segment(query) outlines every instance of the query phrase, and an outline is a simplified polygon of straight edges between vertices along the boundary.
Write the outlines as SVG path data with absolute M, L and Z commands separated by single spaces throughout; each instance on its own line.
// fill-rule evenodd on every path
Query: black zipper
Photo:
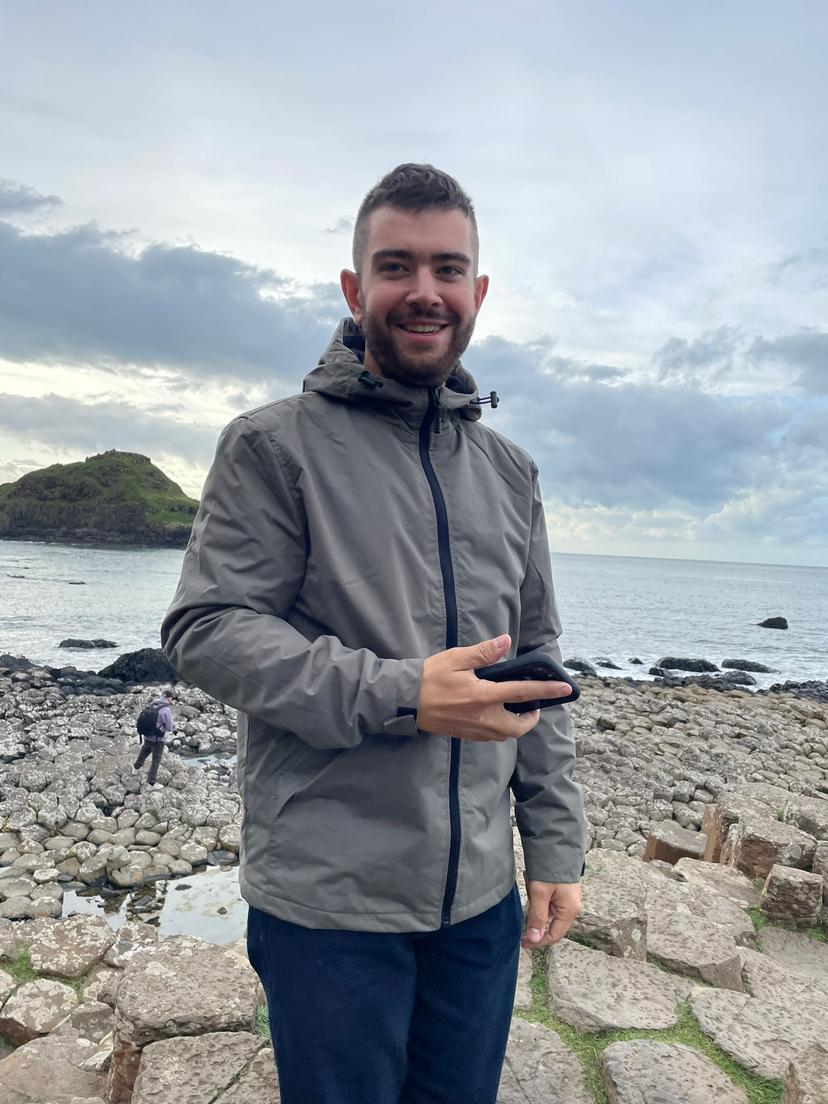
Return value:
M 436 389 L 430 389 L 428 409 L 421 425 L 419 440 L 420 459 L 427 478 L 434 502 L 437 523 L 439 556 L 443 584 L 446 613 L 446 649 L 457 647 L 458 627 L 456 596 L 453 566 L 450 553 L 448 521 L 444 497 L 431 462 L 429 451 L 431 427 L 437 417 L 437 433 L 439 433 L 439 402 Z M 448 867 L 441 916 L 441 926 L 450 926 L 451 910 L 456 889 L 460 850 L 461 830 L 459 804 L 459 771 L 461 748 L 461 741 L 456 738 L 450 738 L 449 801 L 450 843 Z

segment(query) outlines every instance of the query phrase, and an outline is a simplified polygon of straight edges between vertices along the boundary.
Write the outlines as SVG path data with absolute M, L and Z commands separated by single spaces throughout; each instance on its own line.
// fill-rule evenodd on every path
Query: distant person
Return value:
M 523 944 L 538 949 L 563 939 L 579 910 L 585 831 L 581 791 L 573 779 L 575 748 L 566 705 L 516 715 L 503 704 L 569 694 L 565 682 L 484 682 L 473 669 L 540 647 L 560 662 L 558 618 L 537 468 L 528 453 L 480 421 L 484 401 L 461 360 L 489 283 L 478 271 L 478 232 L 471 202 L 453 178 L 429 165 L 406 164 L 392 171 L 366 195 L 355 223 L 352 270 L 340 274 L 348 316 L 297 394 L 240 416 L 224 431 L 204 489 L 175 597 L 161 629 L 165 653 L 176 670 L 214 697 L 239 709 L 238 774 L 243 803 L 240 888 L 249 905 L 248 953 L 266 991 L 283 1104 L 494 1104 L 509 1031 L 523 924 L 514 864 L 510 793 L 524 848 L 529 906 Z M 272 360 L 281 379 L 291 368 L 274 348 Z
M 165 745 L 165 735 L 176 730 L 171 708 L 172 691 L 165 690 L 140 711 L 136 724 L 137 729 L 142 738 L 142 745 L 134 764 L 135 770 L 140 770 L 147 758 L 152 756 L 146 781 L 151 786 L 155 784 Z

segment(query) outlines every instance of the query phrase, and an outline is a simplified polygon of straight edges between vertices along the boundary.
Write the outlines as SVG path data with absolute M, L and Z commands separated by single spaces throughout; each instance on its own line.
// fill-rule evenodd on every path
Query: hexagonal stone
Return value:
M 751 818 L 742 819 L 731 827 L 722 849 L 721 861 L 734 866 L 751 878 L 765 878 L 775 864 L 805 869 L 810 868 L 816 848 L 816 840 L 793 826 L 770 818 Z
M 610 1104 L 643 1104 L 661 1102 L 669 1104 L 750 1104 L 745 1091 L 736 1085 L 709 1059 L 689 1046 L 645 1040 L 611 1043 L 601 1054 L 602 1077 Z
M 675 864 L 674 872 L 680 879 L 698 887 L 705 888 L 715 894 L 724 897 L 742 909 L 754 908 L 759 906 L 760 895 L 753 882 L 745 875 L 736 869 L 716 862 L 699 861 L 689 858 L 682 858 Z
M 784 997 L 757 997 L 725 990 L 699 988 L 690 993 L 690 1003 L 702 1031 L 750 1072 L 765 1078 L 783 1079 L 789 1064 L 810 1046 L 823 1040 L 828 1009 L 824 1004 L 801 1002 L 793 1005 Z
M 818 979 L 828 991 L 828 944 L 811 938 L 804 933 L 790 931 L 767 924 L 761 931 L 761 944 L 765 955 L 784 967 Z
M 671 820 L 657 823 L 650 828 L 643 857 L 645 862 L 656 860 L 663 861 L 673 865 L 680 859 L 685 857 L 701 859 L 705 853 L 706 839 L 703 833 L 683 828 Z
M 101 1104 L 104 1094 L 104 1080 L 99 1074 L 83 1069 L 83 1064 L 94 1051 L 95 1045 L 89 1041 L 77 1039 L 70 1035 L 58 1035 L 54 1034 L 25 1043 L 0 1062 L 0 1099 L 5 1104 L 31 1104 L 42 1101 L 54 1101 L 59 1088 L 56 1104 L 66 1104 L 77 1099 L 85 1103 Z
M 180 1037 L 161 1040 L 147 1045 L 142 1054 L 131 1104 L 155 1104 L 164 1099 L 174 1100 L 178 1098 L 181 1086 L 187 1085 L 187 1104 L 213 1104 L 218 1094 L 232 1086 L 249 1067 L 254 1057 L 265 1045 L 265 1041 L 256 1035 L 243 1032 L 214 1032 L 196 1037 Z
M 787 1071 L 783 1095 L 781 1104 L 824 1104 L 828 1099 L 828 1047 L 822 1044 L 815 1044 L 791 1062 Z
M 16 985 L 15 980 L 5 971 L 0 969 L 0 1006 L 13 991 Z
M 645 960 L 647 948 L 647 914 L 645 904 L 646 895 L 644 889 L 637 886 L 622 892 L 612 880 L 587 874 L 582 883 L 582 908 L 572 927 L 572 934 L 589 945 L 616 957 Z
M 85 1001 L 74 1008 L 68 1017 L 54 1031 L 58 1034 L 76 1033 L 78 1037 L 98 1043 L 114 1030 L 114 1014 L 112 1008 L 105 1004 L 93 1000 Z
M 550 951 L 549 978 L 549 1005 L 552 1012 L 577 1030 L 593 1032 L 623 1028 L 662 1029 L 676 1024 L 676 1004 L 680 994 L 687 991 L 670 975 L 643 962 L 612 957 L 565 939 Z
M 116 939 L 107 951 L 104 957 L 104 963 L 119 968 L 124 968 L 128 963 L 139 951 L 157 945 L 157 929 L 151 925 L 138 921 L 133 920 L 125 922 L 117 932 Z
M 518 973 L 514 1002 L 514 1007 L 518 1009 L 529 1009 L 532 1004 L 532 999 L 531 983 L 533 967 L 532 952 L 522 947 L 519 952 Z
M 562 1041 L 556 1032 L 544 1026 L 530 1023 L 514 1018 L 511 1024 L 507 1049 L 496 1104 L 592 1104 L 592 1097 L 586 1087 L 583 1068 L 576 1055 Z
M 237 1082 L 224 1091 L 216 1100 L 214 1104 L 279 1104 L 281 1099 L 272 1047 L 266 1044 L 256 1053 L 248 1066 Z
M 122 1104 L 130 1098 L 143 1048 L 150 1043 L 180 1035 L 202 1035 L 213 1031 L 252 1032 L 255 1024 L 258 980 L 251 967 L 231 951 L 188 937 L 173 937 L 160 944 L 152 954 L 138 954 L 127 966 L 117 990 L 116 1019 L 113 1056 L 107 1082 L 110 1104 Z
M 761 911 L 771 919 L 807 929 L 815 925 L 821 913 L 824 883 L 821 875 L 777 864 L 772 867 L 764 884 L 761 897 Z
M 77 995 L 72 987 L 53 980 L 39 979 L 22 985 L 8 999 L 0 1010 L 0 1033 L 13 1046 L 20 1046 L 39 1036 L 48 1034 L 70 1013 L 77 1003 Z
M 32 968 L 39 973 L 71 978 L 79 978 L 86 974 L 93 965 L 101 960 L 115 939 L 115 932 L 103 918 L 85 915 L 77 915 L 56 922 L 30 943 L 29 954 Z
M 238 853 L 240 846 L 240 826 L 234 823 L 230 823 L 220 828 L 218 835 L 218 841 L 222 848 Z
M 784 811 L 785 820 L 794 824 L 805 832 L 819 840 L 828 840 L 828 799 L 814 797 L 810 798 L 798 795 L 792 795 Z
M 207 861 L 208 854 L 207 850 L 204 846 L 191 841 L 188 841 L 182 845 L 180 852 L 180 858 L 194 866 L 205 864 Z
M 145 866 L 134 863 L 129 864 L 118 868 L 112 871 L 109 876 L 113 884 L 121 888 L 128 888 L 142 884 L 145 878 Z
M 742 991 L 740 951 L 732 936 L 722 928 L 696 915 L 663 911 L 651 917 L 648 932 L 648 951 L 672 971 L 690 977 L 694 977 L 718 987 Z

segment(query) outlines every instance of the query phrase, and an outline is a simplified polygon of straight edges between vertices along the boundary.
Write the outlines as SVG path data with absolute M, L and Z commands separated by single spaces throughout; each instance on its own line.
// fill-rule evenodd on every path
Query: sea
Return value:
M 663 655 L 705 658 L 717 664 L 728 658 L 755 660 L 775 669 L 773 675 L 755 675 L 759 688 L 785 680 L 828 679 L 828 568 L 561 553 L 553 555 L 553 575 L 563 631 L 560 641 L 564 658 L 609 659 L 620 669 L 599 669 L 607 677 L 649 678 L 648 671 Z M 184 552 L 170 549 L 113 549 L 28 542 L 0 541 L 0 652 L 23 656 L 41 663 L 98 671 L 122 653 L 159 645 L 159 626 L 173 596 Z M 118 645 L 112 649 L 72 650 L 58 647 L 65 638 L 107 638 Z M 788 630 L 760 629 L 757 623 L 771 616 L 785 616 Z

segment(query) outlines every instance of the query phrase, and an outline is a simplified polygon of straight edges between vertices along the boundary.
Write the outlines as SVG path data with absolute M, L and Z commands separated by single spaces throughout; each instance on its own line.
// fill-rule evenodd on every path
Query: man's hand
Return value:
M 427 658 L 424 663 L 416 721 L 417 727 L 425 731 L 473 741 L 501 741 L 522 736 L 536 726 L 540 718 L 540 709 L 516 715 L 504 708 L 504 703 L 529 701 L 544 698 L 568 696 L 571 689 L 566 683 L 540 680 L 512 681 L 497 683 L 477 678 L 473 669 L 497 662 L 508 654 L 511 638 L 506 634 L 472 646 L 452 648 Z
M 579 883 L 550 883 L 526 880 L 528 905 L 526 921 L 526 931 L 521 943 L 524 948 L 539 949 L 558 943 L 566 936 L 581 908 L 581 888 Z

